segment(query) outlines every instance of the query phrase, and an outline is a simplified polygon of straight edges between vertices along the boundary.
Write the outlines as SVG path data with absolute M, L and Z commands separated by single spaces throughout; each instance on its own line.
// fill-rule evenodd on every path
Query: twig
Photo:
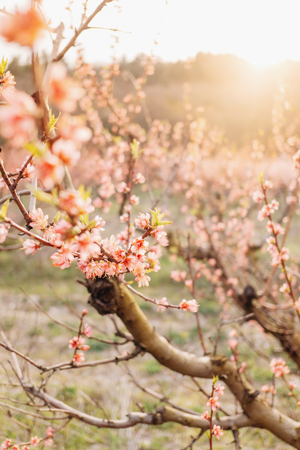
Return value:
M 14 186 L 10 181 L 8 177 L 5 169 L 3 163 L 3 162 L 0 158 L 0 170 L 2 177 L 11 193 L 11 194 L 17 205 L 25 220 L 27 225 L 29 225 L 32 221 L 25 207 L 18 196 L 16 192 L 16 190 Z M 1 148 L 0 146 L 0 150 L 1 152 Z
M 94 11 L 85 21 L 79 28 L 80 29 L 76 30 L 73 36 L 60 53 L 55 57 L 51 60 L 54 62 L 60 61 L 71 47 L 74 46 L 76 41 L 78 37 L 83 31 L 87 29 L 89 24 L 92 20 L 105 6 L 113 0 L 103 0 L 101 3 Z

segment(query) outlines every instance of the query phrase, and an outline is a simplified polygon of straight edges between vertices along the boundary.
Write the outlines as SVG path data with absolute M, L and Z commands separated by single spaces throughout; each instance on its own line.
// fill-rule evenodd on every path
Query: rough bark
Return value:
M 211 378 L 216 375 L 225 383 L 240 403 L 245 414 L 251 421 L 254 426 L 267 429 L 276 436 L 295 448 L 300 449 L 300 424 L 268 405 L 260 394 L 238 371 L 234 364 L 223 356 L 205 356 L 201 357 L 176 349 L 163 337 L 157 333 L 137 304 L 128 289 L 114 278 L 101 280 L 88 281 L 88 289 L 91 294 L 88 302 L 101 314 L 108 314 L 108 303 L 111 307 L 111 312 L 116 313 L 123 322 L 138 344 L 155 358 L 158 362 L 172 370 L 187 376 L 202 378 Z

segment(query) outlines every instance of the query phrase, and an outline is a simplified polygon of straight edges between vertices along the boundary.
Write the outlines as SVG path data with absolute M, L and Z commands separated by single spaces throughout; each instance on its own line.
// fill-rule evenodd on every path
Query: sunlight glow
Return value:
M 277 63 L 286 59 L 300 60 L 299 30 L 300 0 L 185 0 L 150 0 L 121 0 L 109 4 L 92 22 L 93 27 L 117 28 L 130 33 L 118 33 L 97 29 L 86 31 L 80 39 L 86 49 L 85 54 L 88 61 L 108 61 L 111 55 L 112 35 L 117 35 L 120 41 L 115 50 L 116 56 L 131 59 L 140 53 L 152 53 L 165 60 L 174 61 L 192 56 L 201 51 L 215 53 L 231 53 L 258 65 L 265 65 Z M 70 25 L 70 13 L 65 9 L 70 0 L 43 0 L 43 8 L 54 27 L 61 21 Z M 21 9 L 30 5 L 30 0 L 0 0 L 0 6 L 12 12 L 14 3 Z M 71 4 L 71 11 L 75 24 L 80 20 L 82 9 L 82 1 L 74 0 Z M 16 46 L 8 45 L 1 40 L 1 49 L 9 56 L 19 52 Z M 89 0 L 88 5 L 91 12 L 98 4 L 99 0 Z M 74 61 L 77 53 L 73 50 L 67 60 Z M 65 30 L 66 39 L 70 34 L 70 30 Z M 49 43 L 44 45 L 49 49 Z

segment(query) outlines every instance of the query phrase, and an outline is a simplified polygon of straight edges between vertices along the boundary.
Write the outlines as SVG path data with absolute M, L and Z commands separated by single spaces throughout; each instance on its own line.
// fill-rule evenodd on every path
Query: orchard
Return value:
M 206 121 L 204 108 L 192 104 L 193 91 L 188 81 L 183 84 L 182 119 L 173 123 L 152 117 L 147 106 L 147 84 L 154 74 L 157 61 L 153 55 L 142 56 L 139 77 L 123 73 L 117 59 L 100 69 L 85 61 L 83 49 L 76 44 L 82 33 L 88 33 L 93 19 L 116 1 L 102 0 L 90 13 L 83 1 L 81 22 L 75 25 L 71 39 L 66 39 L 63 22 L 55 28 L 45 17 L 41 0 L 29 2 L 27 11 L 1 11 L 0 34 L 8 42 L 31 50 L 30 75 L 35 86 L 31 93 L 20 90 L 5 54 L 0 64 L 0 255 L 1 279 L 0 302 L 0 429 L 1 449 L 24 450 L 47 447 L 70 449 L 211 449 L 300 448 L 300 285 L 298 228 L 299 224 L 299 179 L 300 159 L 299 114 L 285 82 L 280 81 L 272 110 L 272 134 L 267 138 L 259 133 L 236 148 L 219 127 Z M 44 33 L 50 34 L 54 46 L 47 56 L 40 54 L 38 43 Z M 76 64 L 72 71 L 63 60 L 74 45 L 77 52 Z M 119 97 L 115 85 L 123 76 L 129 81 L 127 94 Z M 186 62 L 187 79 L 194 61 Z

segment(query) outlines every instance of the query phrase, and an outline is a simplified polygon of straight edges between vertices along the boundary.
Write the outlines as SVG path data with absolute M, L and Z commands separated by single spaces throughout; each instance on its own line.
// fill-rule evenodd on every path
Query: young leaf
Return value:
M 6 217 L 8 207 L 10 200 L 11 199 L 7 199 L 3 205 L 2 206 L 0 212 L 0 220 L 2 220 L 3 221 Z
M 4 57 L 3 57 L 1 62 L 0 65 L 0 77 L 2 77 L 4 73 L 7 66 L 8 60 L 4 60 Z
M 29 142 L 24 145 L 24 148 L 28 150 L 33 156 L 40 158 L 44 156 L 47 150 L 47 145 L 42 143 L 35 143 Z
M 132 140 L 134 141 L 130 144 L 131 150 L 132 155 L 135 160 L 141 152 L 137 151 L 139 150 L 140 142 L 139 142 L 135 139 Z
M 56 126 L 55 126 L 58 121 L 60 117 L 61 113 L 60 112 L 58 116 L 56 119 L 53 113 L 52 115 L 52 111 L 50 108 L 49 113 L 49 120 L 46 129 L 46 134 L 49 134 L 52 130 L 56 129 Z
M 160 214 L 160 210 L 157 210 L 155 207 L 155 211 L 150 210 L 152 217 L 152 221 L 151 225 L 152 227 L 156 227 L 164 225 L 170 224 L 173 222 L 171 221 L 161 221 L 162 217 L 164 217 L 166 213 Z
M 83 225 L 85 225 L 87 227 L 89 224 L 89 214 L 88 213 L 80 215 L 80 219 Z

